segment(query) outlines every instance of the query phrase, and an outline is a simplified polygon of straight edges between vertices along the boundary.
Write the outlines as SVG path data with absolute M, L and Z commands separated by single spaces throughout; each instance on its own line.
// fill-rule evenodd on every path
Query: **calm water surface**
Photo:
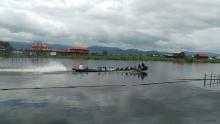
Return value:
M 216 124 L 220 123 L 220 98 L 220 85 L 216 84 L 204 86 L 203 81 L 179 82 L 176 79 L 191 78 L 203 78 L 205 73 L 218 73 L 220 69 L 220 64 L 189 64 L 165 62 L 144 62 L 150 67 L 146 75 L 142 75 L 126 73 L 91 73 L 85 74 L 73 73 L 69 70 L 74 66 L 82 62 L 90 67 L 105 66 L 118 66 L 123 67 L 128 66 L 134 66 L 140 63 L 136 61 L 91 61 L 70 60 L 64 59 L 60 60 L 54 59 L 40 59 L 38 62 L 33 59 L 0 59 L 0 124 Z M 169 81 L 178 83 L 152 85 L 138 85 L 141 84 L 148 84 L 156 82 L 162 83 Z M 24 89 L 26 88 L 43 88 L 41 89 Z M 2 90 L 4 89 L 12 89 L 10 90 Z

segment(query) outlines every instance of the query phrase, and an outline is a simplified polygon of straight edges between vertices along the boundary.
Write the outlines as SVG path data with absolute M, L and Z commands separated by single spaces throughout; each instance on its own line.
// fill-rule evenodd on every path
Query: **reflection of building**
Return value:
M 67 55 L 72 54 L 76 54 L 83 55 L 87 55 L 89 52 L 88 48 L 78 47 L 74 47 L 72 48 L 68 48 L 64 50 L 64 53 L 69 54 Z
M 209 58 L 208 54 L 197 54 L 193 56 L 195 57 L 193 58 L 204 59 L 208 59 Z

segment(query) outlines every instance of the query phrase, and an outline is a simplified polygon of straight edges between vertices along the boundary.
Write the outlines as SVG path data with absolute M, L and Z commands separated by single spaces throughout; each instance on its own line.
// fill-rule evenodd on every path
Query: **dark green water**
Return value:
M 218 73 L 220 69 L 220 64 L 187 64 L 164 62 L 145 62 L 149 67 L 147 75 L 143 76 L 135 74 L 123 73 L 97 73 L 79 74 L 69 71 L 73 66 L 82 62 L 90 67 L 105 66 L 134 66 L 141 62 L 111 61 L 87 61 L 44 59 L 40 60 L 38 63 L 34 60 L 28 59 L 0 59 L 0 89 L 10 89 L 8 90 L 0 90 L 0 124 L 216 124 L 220 123 L 219 114 L 220 116 L 220 85 L 216 84 L 209 85 L 208 82 L 205 87 L 203 81 L 178 82 L 176 79 L 185 78 L 203 78 L 205 73 Z M 138 85 L 141 84 L 148 84 L 156 82 L 162 83 L 169 81 L 177 83 L 150 85 Z M 42 88 L 40 89 L 30 89 L 32 88 Z

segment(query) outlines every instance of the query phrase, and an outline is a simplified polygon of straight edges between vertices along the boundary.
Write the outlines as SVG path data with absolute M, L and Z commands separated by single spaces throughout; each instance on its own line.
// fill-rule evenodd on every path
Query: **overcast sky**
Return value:
M 119 47 L 124 49 L 135 48 L 145 50 L 176 51 L 188 50 L 193 51 L 203 51 L 220 52 L 220 0 L 0 0 L 0 40 L 15 41 L 21 41 L 32 42 L 38 40 L 50 43 L 69 44 L 69 45 L 84 46 L 100 45 L 105 46 Z

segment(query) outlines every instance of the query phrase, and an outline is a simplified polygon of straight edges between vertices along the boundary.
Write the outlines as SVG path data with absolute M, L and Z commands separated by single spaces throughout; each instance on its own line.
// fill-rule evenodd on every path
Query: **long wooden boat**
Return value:
M 125 70 L 127 69 L 112 70 L 104 69 L 106 70 L 98 69 L 92 69 L 86 68 L 84 69 L 72 68 L 72 71 L 77 72 L 134 72 L 141 73 L 147 70 L 149 68 L 139 69 L 129 69 Z
M 104 71 L 97 69 L 86 69 L 88 68 L 82 69 L 72 68 L 72 71 L 77 72 L 106 72 L 108 71 Z

